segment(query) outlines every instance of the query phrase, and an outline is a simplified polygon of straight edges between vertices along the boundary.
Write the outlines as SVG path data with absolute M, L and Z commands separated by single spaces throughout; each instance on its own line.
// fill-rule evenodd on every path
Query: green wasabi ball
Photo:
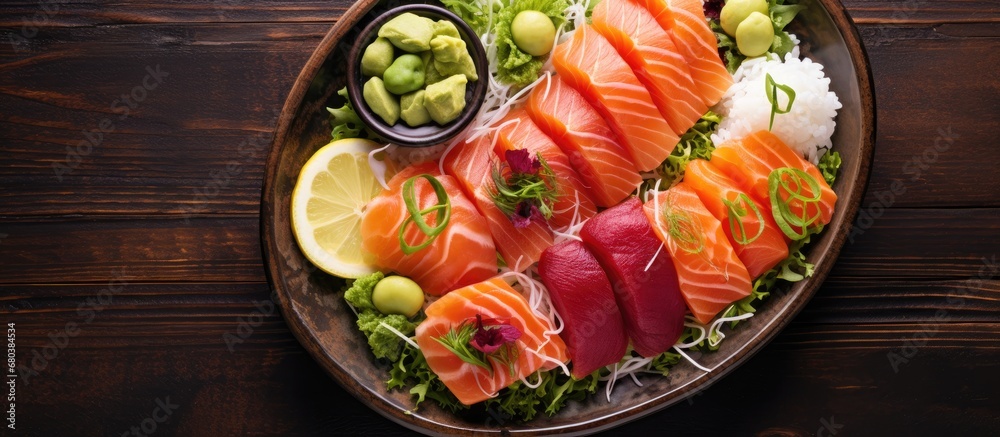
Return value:
M 430 43 L 432 53 L 435 60 L 445 63 L 456 63 L 461 62 L 462 55 L 469 57 L 465 42 L 460 38 L 441 35 L 434 37 Z
M 526 53 L 535 56 L 542 56 L 548 53 L 554 45 L 556 31 L 555 26 L 549 17 L 540 11 L 530 10 L 524 10 L 515 16 L 511 24 L 511 36 L 516 46 Z
M 433 25 L 434 37 L 443 35 L 457 38 L 461 38 L 457 28 L 453 22 L 446 20 L 437 20 Z
M 424 105 L 430 116 L 437 123 L 443 125 L 455 119 L 461 114 L 464 109 L 466 104 L 465 97 L 466 85 L 468 81 L 465 75 L 459 74 L 455 74 L 437 83 L 427 86 L 425 91 Z
M 412 318 L 422 307 L 425 299 L 423 291 L 417 283 L 406 277 L 393 275 L 384 278 L 375 285 L 372 295 L 372 302 L 378 311 L 387 315 L 396 314 Z
M 409 126 L 414 127 L 429 123 L 432 119 L 424 104 L 426 91 L 420 90 L 402 95 L 401 98 L 401 119 Z
M 466 51 L 459 58 L 458 62 L 443 62 L 438 59 L 434 59 L 434 66 L 441 75 L 446 77 L 458 74 L 464 75 L 468 81 L 474 81 L 478 80 L 478 74 L 474 62 L 471 57 Z
M 398 120 L 400 115 L 400 106 L 395 97 L 386 90 L 384 83 L 379 77 L 372 77 L 364 84 L 363 91 L 363 97 L 365 102 L 373 112 L 377 114 L 386 123 L 391 126 L 395 124 Z
M 397 58 L 385 71 L 383 75 L 383 80 L 385 84 L 385 88 L 390 92 L 397 95 L 405 94 L 419 89 L 424 86 L 425 66 L 420 56 L 412 54 L 406 54 Z
M 419 54 L 424 64 L 425 68 L 424 86 L 430 85 L 438 82 L 447 77 L 442 75 L 441 75 L 434 66 L 433 57 L 432 52 L 428 50 Z
M 391 42 L 385 38 L 379 37 L 365 49 L 361 62 L 361 66 L 362 74 L 369 76 L 382 76 L 385 70 L 392 64 L 394 57 L 394 48 Z
M 407 12 L 397 16 L 385 23 L 378 31 L 378 36 L 386 38 L 395 46 L 409 53 L 416 53 L 430 49 L 430 40 L 434 37 L 433 20 Z
M 754 57 L 762 55 L 769 50 L 774 40 L 774 31 L 771 19 L 768 15 L 757 12 L 753 12 L 737 26 L 735 35 L 738 49 L 744 55 L 748 57 Z
M 720 23 L 726 34 L 736 37 L 737 28 L 751 13 L 756 12 L 768 15 L 768 4 L 767 0 L 728 0 L 723 7 L 720 13 Z

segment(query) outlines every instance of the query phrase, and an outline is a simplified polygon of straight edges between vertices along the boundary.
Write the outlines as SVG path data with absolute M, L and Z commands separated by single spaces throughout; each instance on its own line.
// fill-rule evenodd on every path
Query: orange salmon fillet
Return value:
M 430 368 L 463 404 L 470 405 L 491 398 L 500 390 L 540 369 L 551 369 L 568 360 L 565 342 L 556 334 L 551 333 L 554 329 L 547 319 L 540 318 L 531 311 L 525 298 L 501 279 L 495 278 L 450 292 L 426 308 L 427 319 L 418 325 L 416 332 L 416 341 Z M 523 333 L 514 345 L 519 353 L 514 367 L 515 373 L 512 378 L 507 368 L 487 356 L 487 361 L 493 366 L 492 370 L 465 362 L 436 340 L 467 321 L 474 321 L 478 313 L 484 318 L 508 319 L 511 324 Z
M 367 204 L 361 223 L 362 249 L 371 255 L 380 269 L 390 270 L 413 279 L 426 293 L 437 296 L 444 294 L 455 288 L 478 282 L 495 275 L 498 270 L 495 245 L 490 236 L 486 221 L 466 197 L 457 183 L 452 177 L 440 174 L 435 163 L 407 167 L 397 174 L 388 182 L 389 189 L 383 191 Z M 402 194 L 402 185 L 407 179 L 422 174 L 429 174 L 435 177 L 445 189 L 451 204 L 451 214 L 447 226 L 428 247 L 408 255 L 402 252 L 398 236 L 401 225 L 410 214 L 406 208 Z M 431 184 L 426 179 L 418 178 L 414 184 L 414 194 L 419 208 L 424 209 L 439 202 Z M 427 240 L 427 236 L 414 225 L 410 224 L 403 235 L 407 243 L 414 246 Z M 436 222 L 436 213 L 424 216 L 430 226 L 434 226 Z
M 801 157 L 771 132 L 764 130 L 754 133 L 740 140 L 729 141 L 721 145 L 714 151 L 710 163 L 726 174 L 758 201 L 768 206 L 768 211 L 772 211 L 767 177 L 777 168 L 794 168 L 804 171 L 816 181 L 820 189 L 820 202 L 805 204 L 805 214 L 809 217 L 820 216 L 815 225 L 825 225 L 831 220 L 837 199 L 837 195 L 827 183 L 816 166 Z M 803 212 L 803 203 L 794 200 L 789 203 L 791 211 L 798 216 Z M 802 188 L 802 194 L 808 198 L 816 195 L 807 186 Z M 792 226 L 794 232 L 802 232 L 800 228 Z M 786 191 L 781 192 L 787 201 L 788 195 Z
M 495 146 L 495 152 L 502 161 L 504 152 L 508 150 L 527 149 L 532 155 L 540 154 L 555 174 L 558 192 L 552 216 L 549 220 L 552 228 L 557 229 L 570 225 L 578 213 L 577 222 L 588 219 L 596 214 L 596 207 L 587 187 L 572 166 L 568 157 L 562 151 L 531 119 L 522 106 L 510 111 L 506 117 L 497 124 L 499 140 Z
M 484 136 L 470 142 L 459 145 L 446 156 L 444 164 L 445 172 L 458 180 L 466 194 L 485 218 L 496 248 L 510 268 L 521 271 L 537 261 L 545 249 L 553 244 L 553 234 L 546 224 L 533 221 L 525 228 L 515 228 L 510 219 L 495 206 L 489 190 L 493 183 L 490 178 L 491 160 L 497 159 L 493 153 L 492 137 Z
M 712 215 L 721 222 L 723 231 L 752 278 L 756 278 L 776 265 L 788 256 L 788 242 L 784 234 L 777 226 L 770 211 L 771 206 L 755 200 L 731 179 L 707 161 L 697 159 L 689 162 L 685 170 L 684 182 L 693 189 Z M 744 211 L 742 215 L 726 206 L 725 200 Z
M 602 0 L 593 10 L 593 25 L 617 50 L 649 92 L 663 116 L 679 136 L 695 124 L 708 109 L 691 78 L 691 73 L 685 60 L 667 33 L 647 10 L 633 0 Z
M 575 30 L 571 39 L 557 46 L 552 56 L 552 62 L 561 79 L 574 88 L 605 118 L 628 152 L 636 168 L 641 171 L 649 171 L 659 166 L 673 150 L 680 139 L 660 113 L 647 90 L 610 43 L 588 24 Z
M 707 325 L 721 311 L 732 303 L 749 295 L 752 287 L 751 280 L 747 270 L 736 254 L 723 231 L 721 223 L 708 211 L 695 192 L 684 181 L 668 190 L 657 194 L 655 199 L 645 202 L 644 210 L 656 233 L 664 243 L 673 260 L 677 273 L 680 290 L 689 309 L 699 322 Z
M 531 92 L 526 108 L 533 121 L 560 147 L 590 190 L 596 204 L 601 207 L 611 207 L 630 195 L 642 180 L 614 133 L 597 111 L 576 91 L 556 76 L 549 76 Z
M 733 83 L 732 77 L 726 69 L 719 55 L 715 35 L 709 27 L 704 13 L 702 1 L 698 0 L 636 0 L 651 13 L 663 29 L 667 31 L 673 42 L 687 62 L 695 85 L 705 105 L 712 106 L 718 102 Z

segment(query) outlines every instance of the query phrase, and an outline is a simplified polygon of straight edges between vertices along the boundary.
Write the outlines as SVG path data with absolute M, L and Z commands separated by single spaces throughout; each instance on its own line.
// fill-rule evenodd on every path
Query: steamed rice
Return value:
M 797 46 L 785 57 L 784 62 L 774 55 L 750 59 L 743 62 L 734 75 L 734 83 L 714 110 L 724 117 L 716 133 L 712 135 L 712 140 L 718 147 L 728 140 L 742 138 L 756 131 L 768 129 L 771 111 L 771 106 L 765 93 L 765 78 L 768 73 L 776 83 L 790 86 L 796 92 L 790 113 L 775 115 L 772 132 L 807 159 L 815 164 L 823 153 L 832 146 L 831 137 L 834 131 L 836 113 L 842 106 L 835 94 L 829 90 L 830 79 L 825 77 L 822 65 L 808 59 L 799 59 L 799 50 Z M 788 101 L 787 95 L 779 90 L 778 95 L 779 108 L 786 108 Z

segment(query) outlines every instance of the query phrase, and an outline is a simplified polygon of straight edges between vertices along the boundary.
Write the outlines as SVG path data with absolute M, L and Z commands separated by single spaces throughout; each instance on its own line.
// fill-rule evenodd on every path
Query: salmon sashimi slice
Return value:
M 628 152 L 636 168 L 641 171 L 650 171 L 660 165 L 673 150 L 680 139 L 659 112 L 649 93 L 611 44 L 590 26 L 586 25 L 575 30 L 572 39 L 556 46 L 552 58 L 554 67 L 564 81 L 582 94 L 607 121 Z
M 637 77 L 646 87 L 663 116 L 679 136 L 695 124 L 708 109 L 691 78 L 691 74 L 685 60 L 673 43 L 669 35 L 655 20 L 648 10 L 631 0 L 602 0 L 594 9 L 592 14 L 594 28 L 616 47 L 619 53 L 630 66 Z
M 361 224 L 362 249 L 374 258 L 375 263 L 380 269 L 392 271 L 411 278 L 428 294 L 440 296 L 456 288 L 482 281 L 495 275 L 498 270 L 495 246 L 485 219 L 465 196 L 458 183 L 452 177 L 440 174 L 434 162 L 405 168 L 388 182 L 389 189 L 383 191 L 366 205 Z M 399 238 L 400 228 L 411 215 L 405 204 L 402 192 L 405 181 L 422 174 L 432 175 L 444 188 L 451 206 L 449 222 L 429 246 L 410 254 L 404 253 Z M 433 187 L 428 180 L 418 176 L 413 182 L 413 197 L 421 210 L 440 202 Z M 404 241 L 415 247 L 429 238 L 411 222 L 403 232 Z M 428 224 L 433 227 L 437 224 L 436 212 L 423 215 Z
M 778 192 L 781 197 L 780 201 L 787 203 L 791 215 L 798 217 L 815 218 L 809 228 L 825 225 L 831 220 L 837 199 L 837 195 L 827 183 L 816 166 L 804 159 L 771 132 L 764 130 L 754 133 L 740 140 L 732 140 L 722 144 L 713 152 L 711 163 L 729 176 L 761 203 L 767 205 L 773 216 L 777 219 L 770 193 L 769 176 L 776 170 L 784 168 L 798 169 L 808 175 L 808 179 L 787 174 L 781 179 L 789 189 L 778 188 Z M 799 192 L 799 196 L 808 199 L 817 198 L 817 193 L 812 190 L 812 184 L 819 188 L 818 201 L 803 201 L 790 197 L 791 190 Z M 804 231 L 801 226 L 789 225 L 793 234 L 804 235 Z
M 493 155 L 492 137 L 482 136 L 471 142 L 459 145 L 446 156 L 444 163 L 445 172 L 460 181 L 463 188 L 478 210 L 485 218 L 497 250 L 511 269 L 522 271 L 538 260 L 545 249 L 553 244 L 553 235 L 548 225 L 537 221 L 530 221 L 526 227 L 516 228 L 509 218 L 496 206 L 489 193 L 493 183 L 490 177 Z
M 547 76 L 530 94 L 526 108 L 533 121 L 562 149 L 592 195 L 595 203 L 601 207 L 610 207 L 629 196 L 642 181 L 633 163 L 629 160 L 627 152 L 620 146 L 614 133 L 597 111 L 575 90 L 556 76 Z
M 672 41 L 684 57 L 689 67 L 693 81 L 705 105 L 713 107 L 733 84 L 733 79 L 726 69 L 718 52 L 716 37 L 708 25 L 701 0 L 636 0 L 652 14 L 661 27 L 668 32 Z
M 653 357 L 671 348 L 682 334 L 686 308 L 679 286 L 677 272 L 670 256 L 662 249 L 663 245 L 644 214 L 642 202 L 633 197 L 613 207 L 606 209 L 584 224 L 579 235 L 586 246 L 594 255 L 605 271 L 612 284 L 633 349 L 642 357 Z
M 493 397 L 500 390 L 540 369 L 548 370 L 560 365 L 568 360 L 565 344 L 549 321 L 532 312 L 525 298 L 500 278 L 492 278 L 451 292 L 432 303 L 425 310 L 427 318 L 417 326 L 415 339 L 430 368 L 452 393 L 465 405 L 471 405 Z M 497 359 L 494 354 L 484 356 L 489 368 L 466 362 L 438 340 L 466 323 L 475 323 L 478 315 L 485 320 L 504 320 L 522 333 L 510 346 L 515 352 L 516 360 L 512 360 L 510 368 Z
M 628 338 L 611 283 L 598 261 L 582 242 L 569 240 L 546 249 L 538 265 L 538 273 L 546 287 L 554 307 L 562 319 L 564 328 L 560 335 L 564 339 L 572 365 L 571 375 L 575 378 L 580 379 L 607 365 L 618 363 L 625 354 L 628 344 Z
M 659 193 L 644 205 L 644 210 L 656 233 L 664 243 L 676 269 L 680 290 L 691 312 L 700 323 L 707 324 L 721 311 L 734 302 L 750 295 L 752 286 L 750 277 L 746 268 L 737 256 L 723 231 L 721 223 L 708 211 L 695 192 L 684 181 L 668 190 Z
M 685 169 L 684 182 L 695 191 L 699 198 L 712 215 L 721 222 L 723 230 L 728 240 L 747 269 L 751 278 L 756 278 L 776 265 L 788 256 L 787 238 L 774 221 L 768 205 L 755 200 L 724 173 L 705 160 L 696 159 L 689 162 Z
M 497 134 L 499 138 L 495 145 L 495 154 L 502 160 L 508 150 L 526 149 L 532 156 L 541 155 L 556 176 L 557 196 L 549 222 L 553 228 L 558 229 L 589 218 L 596 214 L 596 207 L 588 189 L 572 166 L 568 157 L 531 119 L 522 106 L 511 110 L 505 118 L 498 123 Z

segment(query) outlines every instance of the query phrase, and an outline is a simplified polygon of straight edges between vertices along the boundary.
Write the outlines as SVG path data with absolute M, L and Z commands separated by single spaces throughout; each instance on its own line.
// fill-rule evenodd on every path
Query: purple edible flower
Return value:
M 518 203 L 515 213 L 511 217 L 511 221 L 515 228 L 524 228 L 530 225 L 532 221 L 536 220 L 542 223 L 546 220 L 540 211 L 532 202 L 526 201 L 522 201 Z
M 522 334 L 520 330 L 507 322 L 494 319 L 486 319 L 492 323 L 488 326 L 484 326 L 484 322 L 481 314 L 477 314 L 476 331 L 469 344 L 476 349 L 486 354 L 491 354 L 505 344 L 512 343 L 519 339 Z
M 536 173 L 541 168 L 541 164 L 536 157 L 532 157 L 526 149 L 505 150 L 505 159 L 513 174 L 531 174 Z
M 706 0 L 703 5 L 705 16 L 710 19 L 720 19 L 721 11 L 724 4 L 724 0 Z

